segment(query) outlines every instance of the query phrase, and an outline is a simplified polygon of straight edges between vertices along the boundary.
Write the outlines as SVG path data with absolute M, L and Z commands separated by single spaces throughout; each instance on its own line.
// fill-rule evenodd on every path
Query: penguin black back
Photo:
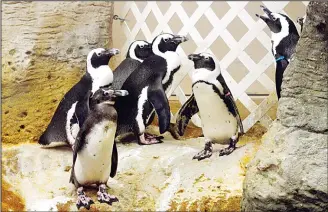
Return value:
M 119 119 L 118 120 L 117 135 L 127 132 L 134 128 L 135 120 L 133 120 L 136 116 L 138 111 L 138 107 L 137 103 L 143 88 L 149 86 L 154 88 L 151 89 L 161 89 L 165 93 L 162 87 L 162 80 L 166 73 L 166 60 L 161 57 L 156 55 L 152 55 L 143 61 L 138 67 L 128 78 L 124 83 L 122 87 L 123 90 L 127 90 L 129 92 L 129 96 L 122 98 L 118 99 L 115 104 Z M 147 100 L 143 106 L 143 120 L 152 111 L 152 106 Z M 165 122 L 163 128 L 167 128 L 164 126 L 170 124 Z M 155 87 L 149 85 L 152 83 Z
M 276 71 L 275 75 L 276 87 L 276 92 L 279 100 L 281 96 L 281 94 L 280 96 L 281 90 L 281 88 L 283 77 L 284 72 L 287 67 L 289 63 L 287 59 L 283 56 L 279 54 L 277 54 L 275 55 L 276 63 Z
M 129 47 L 126 57 L 113 72 L 114 77 L 112 87 L 114 89 L 121 89 L 122 86 L 125 81 L 130 75 L 143 61 L 145 59 L 152 55 L 153 55 L 151 45 L 152 44 L 145 41 L 139 40 L 132 42 Z

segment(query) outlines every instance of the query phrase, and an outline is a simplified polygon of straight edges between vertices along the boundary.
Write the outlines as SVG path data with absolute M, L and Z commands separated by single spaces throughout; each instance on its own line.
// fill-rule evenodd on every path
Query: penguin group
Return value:
M 60 102 L 48 126 L 39 139 L 39 144 L 45 147 L 68 145 L 73 149 L 73 157 L 70 181 L 77 189 L 77 208 L 84 207 L 89 210 L 94 201 L 84 193 L 84 186 L 98 185 L 97 197 L 99 202 L 111 205 L 120 200 L 116 197 L 107 193 L 107 181 L 116 175 L 118 164 L 118 154 L 116 143 L 131 140 L 137 141 L 139 145 L 149 145 L 162 143 L 164 137 L 145 132 L 157 114 L 160 134 L 170 132 L 174 138 L 180 139 L 173 135 L 174 131 L 183 136 L 187 125 L 194 114 L 199 113 L 201 118 L 204 141 L 204 149 L 195 155 L 193 159 L 201 160 L 211 157 L 213 152 L 213 144 L 220 143 L 228 146 L 219 151 L 219 156 L 229 155 L 236 149 L 236 145 L 241 135 L 245 133 L 240 115 L 233 96 L 221 73 L 219 61 L 212 55 L 205 52 L 188 54 L 188 59 L 194 64 L 191 71 L 192 85 L 192 94 L 178 111 L 175 123 L 170 123 L 171 117 L 170 107 L 168 99 L 176 87 L 177 77 L 181 68 L 181 58 L 177 51 L 180 44 L 189 40 L 186 36 L 164 33 L 160 33 L 150 42 L 142 40 L 133 41 L 128 48 L 125 58 L 113 72 L 108 64 L 111 58 L 121 52 L 115 48 L 108 49 L 98 48 L 91 50 L 86 57 L 86 72 L 82 77 L 64 96 Z M 276 90 L 279 99 L 283 74 L 294 52 L 299 35 L 293 22 L 288 16 L 278 13 L 273 13 L 267 7 L 261 6 L 267 17 L 255 14 L 267 24 L 271 31 L 272 37 L 272 53 L 276 61 Z M 302 25 L 303 19 L 297 21 Z

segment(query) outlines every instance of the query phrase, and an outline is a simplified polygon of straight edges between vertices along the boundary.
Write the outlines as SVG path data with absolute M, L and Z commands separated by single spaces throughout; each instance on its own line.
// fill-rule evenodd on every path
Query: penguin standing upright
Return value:
M 114 109 L 115 98 L 128 95 L 128 91 L 121 90 L 103 89 L 99 89 L 92 95 L 91 91 L 88 93 L 89 101 L 85 102 L 87 110 L 87 117 L 82 126 L 76 138 L 76 141 L 73 146 L 73 163 L 71 173 L 70 182 L 74 184 L 77 188 L 78 197 L 77 204 L 78 209 L 82 206 L 88 209 L 93 202 L 92 199 L 86 196 L 83 190 L 83 186 L 95 184 L 99 184 L 98 201 L 110 204 L 119 200 L 115 197 L 110 195 L 106 192 L 106 184 L 109 178 L 116 175 L 118 161 L 118 157 L 116 145 L 114 141 L 117 123 L 117 114 L 115 108 Z
M 206 143 L 204 149 L 192 158 L 200 160 L 208 158 L 212 155 L 212 143 L 229 144 L 229 147 L 220 150 L 220 156 L 230 154 L 235 150 L 239 137 L 238 130 L 242 135 L 244 132 L 243 127 L 238 110 L 232 95 L 221 73 L 219 65 L 211 54 L 204 53 L 198 54 L 191 54 L 187 57 L 194 62 L 194 69 L 192 73 L 192 89 L 193 93 L 190 99 L 187 100 L 181 108 L 178 113 L 176 122 L 179 134 L 182 136 L 187 125 L 192 116 L 199 111 L 202 124 L 202 128 Z
M 113 73 L 108 64 L 111 57 L 118 54 L 119 50 L 114 48 L 110 49 L 97 48 L 89 52 L 87 58 L 87 71 L 78 83 L 73 86 L 64 96 L 60 102 L 49 124 L 46 129 L 40 137 L 38 143 L 45 147 L 51 147 L 53 146 L 66 145 L 68 141 L 71 145 L 74 141 L 75 136 L 79 130 L 77 118 L 75 114 L 75 108 L 78 102 L 87 94 L 88 90 L 94 92 L 100 88 L 98 87 L 105 87 L 110 85 L 113 80 Z
M 188 40 L 186 37 L 165 33 L 154 38 L 152 44 L 153 55 L 144 60 L 132 74 L 128 78 L 123 84 L 122 89 L 129 91 L 129 97 L 118 99 L 115 105 L 115 107 L 118 113 L 118 126 L 117 133 L 118 139 L 122 139 L 122 136 L 131 132 L 136 136 L 139 144 L 152 144 L 161 142 L 160 137 L 152 136 L 145 136 L 144 132 L 147 123 L 154 108 L 158 116 L 160 132 L 161 134 L 168 130 L 170 123 L 170 110 L 166 92 L 170 90 L 174 76 L 180 68 L 181 63 L 180 56 L 175 52 L 179 44 Z
M 113 90 L 114 89 L 120 89 L 125 81 L 129 76 L 143 61 L 145 59 L 152 55 L 153 55 L 151 44 L 146 41 L 140 40 L 136 40 L 131 43 L 128 49 L 126 57 L 113 72 L 114 77 L 112 85 Z
M 269 9 L 264 6 L 260 6 L 264 12 L 268 17 L 256 14 L 256 16 L 262 19 L 267 25 L 270 29 L 271 33 L 272 53 L 274 57 L 278 55 L 285 58 L 289 62 L 292 56 L 295 51 L 296 45 L 299 39 L 299 35 L 296 27 L 293 21 L 287 16 L 283 14 L 271 12 Z M 283 72 L 278 72 L 283 69 L 276 68 L 276 88 L 278 99 L 280 98 L 280 92 L 278 93 L 281 89 L 281 84 L 283 77 Z M 277 83 L 279 85 L 277 88 Z

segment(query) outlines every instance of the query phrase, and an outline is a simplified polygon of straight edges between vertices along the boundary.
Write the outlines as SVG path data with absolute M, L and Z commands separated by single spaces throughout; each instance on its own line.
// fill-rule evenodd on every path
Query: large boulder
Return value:
M 85 73 L 86 57 L 91 49 L 99 47 L 112 47 L 112 42 L 111 32 L 113 11 L 112 2 L 90 1 L 86 2 L 40 1 L 4 1 L 2 5 L 2 121 L 2 142 L 14 144 L 21 142 L 36 142 L 40 135 L 45 129 L 62 97 L 80 78 Z
M 328 178 L 327 174 L 328 158 L 327 152 L 328 128 L 327 118 L 328 112 L 327 82 L 328 78 L 328 2 L 310 2 L 307 9 L 307 16 L 302 34 L 296 49 L 295 55 L 285 72 L 282 89 L 282 96 L 279 102 L 277 119 L 264 137 L 262 145 L 247 169 L 243 190 L 242 211 L 328 211 Z

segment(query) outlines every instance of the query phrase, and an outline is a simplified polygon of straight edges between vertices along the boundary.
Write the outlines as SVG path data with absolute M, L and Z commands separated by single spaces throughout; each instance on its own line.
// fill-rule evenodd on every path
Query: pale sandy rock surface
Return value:
M 114 179 L 110 179 L 108 183 L 110 187 L 109 192 L 119 198 L 120 202 L 110 206 L 98 203 L 92 206 L 91 210 L 176 210 L 193 209 L 222 210 L 225 206 L 239 210 L 239 206 L 242 192 L 242 184 L 245 172 L 245 165 L 254 154 L 258 146 L 256 138 L 246 137 L 242 139 L 238 149 L 229 156 L 219 157 L 215 152 L 211 158 L 201 161 L 192 160 L 193 156 L 203 148 L 203 138 L 183 140 L 179 141 L 172 139 L 168 134 L 162 144 L 146 146 L 140 146 L 134 143 L 130 144 L 118 144 L 119 160 L 118 172 Z M 12 189 L 24 199 L 26 210 L 75 210 L 76 191 L 73 185 L 69 183 L 70 168 L 72 160 L 72 151 L 68 148 L 44 149 L 36 144 L 22 144 L 3 148 L 3 179 L 10 184 Z M 91 189 L 86 191 L 95 201 L 97 189 Z M 224 146 L 216 145 L 215 151 Z

